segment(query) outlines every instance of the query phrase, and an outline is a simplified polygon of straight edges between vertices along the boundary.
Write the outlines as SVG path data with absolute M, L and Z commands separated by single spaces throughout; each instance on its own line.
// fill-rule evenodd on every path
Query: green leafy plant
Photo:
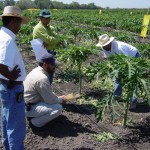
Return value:
M 94 54 L 94 47 L 85 45 L 69 45 L 67 49 L 66 50 L 62 50 L 61 53 L 61 60 L 63 60 L 66 64 L 69 60 L 69 64 L 67 64 L 71 66 L 75 66 L 77 67 L 77 71 L 79 76 L 79 92 L 81 95 L 82 81 L 82 69 L 83 61 L 84 63 L 93 52 Z
M 147 97 L 147 103 L 149 107 L 150 105 L 150 100 L 148 87 L 149 81 L 149 75 L 150 61 L 146 60 L 148 59 L 140 58 L 133 58 L 135 57 L 130 58 L 126 56 L 122 55 L 117 55 L 107 58 L 109 59 L 102 62 L 101 62 L 90 66 L 88 71 L 87 69 L 87 73 L 91 73 L 92 76 L 99 72 L 100 76 L 105 78 L 107 80 L 108 77 L 113 79 L 118 78 L 119 78 L 120 84 L 123 88 L 123 93 L 122 98 L 124 101 L 125 106 L 124 109 L 124 126 L 126 125 L 127 121 L 128 108 L 129 104 L 129 99 L 131 98 L 138 97 L 138 95 L 135 90 L 139 90 L 141 96 L 141 93 L 144 93 L 145 97 Z M 101 104 L 97 106 L 97 112 L 98 117 L 97 117 L 99 120 L 103 118 L 102 117 L 104 113 L 106 108 L 108 108 L 108 105 L 110 105 L 112 109 L 112 114 L 116 114 L 115 107 L 113 100 L 114 99 L 112 95 L 110 95 L 109 98 L 105 98 L 105 100 L 101 102 L 103 105 Z
M 113 140 L 117 139 L 117 137 L 111 133 L 109 132 L 103 132 L 100 134 L 93 134 L 94 138 L 95 136 L 98 141 L 105 142 L 109 140 Z

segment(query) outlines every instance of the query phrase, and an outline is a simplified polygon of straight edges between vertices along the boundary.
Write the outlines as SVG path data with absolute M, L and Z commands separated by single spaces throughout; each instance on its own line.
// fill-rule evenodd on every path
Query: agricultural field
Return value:
M 61 41 L 56 50 L 56 57 L 61 63 L 60 67 L 56 69 L 56 72 L 53 85 L 54 90 L 58 95 L 74 93 L 75 94 L 80 94 L 80 97 L 70 101 L 64 107 L 63 114 L 55 120 L 46 125 L 45 130 L 39 131 L 29 126 L 27 121 L 27 133 L 25 141 L 25 150 L 101 150 L 125 150 L 129 149 L 134 150 L 148 150 L 150 146 L 150 94 L 150 27 L 149 25 L 148 36 L 145 38 L 140 37 L 143 17 L 148 11 L 143 9 L 142 10 L 136 9 L 131 10 L 127 9 L 86 10 L 59 10 L 55 9 L 50 12 L 52 12 L 52 20 L 51 24 L 55 27 L 60 37 Z M 142 58 L 137 59 L 124 57 L 123 56 L 113 57 L 107 60 L 103 61 L 100 59 L 102 54 L 101 50 L 95 46 L 98 41 L 98 36 L 102 34 L 107 34 L 114 37 L 118 40 L 126 42 L 138 48 Z M 18 36 L 17 41 L 25 63 L 27 72 L 31 71 L 36 65 L 35 56 L 30 44 L 33 28 L 38 22 L 38 18 L 39 10 L 33 10 L 31 9 L 23 11 L 25 15 L 30 18 L 30 22 L 26 25 L 23 25 Z M 122 84 L 124 87 L 122 98 L 114 99 L 113 95 L 113 79 L 118 73 L 122 78 Z M 128 111 L 128 99 L 130 94 L 135 95 L 134 87 L 136 87 L 138 91 L 138 103 L 136 111 Z M 0 149 L 3 149 L 3 147 L 0 142 Z

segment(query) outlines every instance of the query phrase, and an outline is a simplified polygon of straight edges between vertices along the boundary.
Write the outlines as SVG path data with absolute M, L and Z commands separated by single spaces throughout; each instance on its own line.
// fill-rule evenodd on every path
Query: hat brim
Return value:
M 21 21 L 22 24 L 27 24 L 29 21 L 30 20 L 26 17 L 22 16 L 10 15 L 0 15 L 0 19 L 4 16 L 8 16 L 17 17 L 22 19 L 22 23 Z
M 99 44 L 101 43 L 96 44 L 97 47 L 102 47 L 107 45 L 113 41 L 114 39 L 114 37 L 112 37 L 108 40 L 110 41 L 108 41 L 104 44 Z
M 52 16 L 50 15 L 46 15 L 42 16 L 39 17 L 41 17 L 48 18 Z
M 55 66 L 57 69 L 60 65 L 60 62 L 56 60 L 55 61 Z

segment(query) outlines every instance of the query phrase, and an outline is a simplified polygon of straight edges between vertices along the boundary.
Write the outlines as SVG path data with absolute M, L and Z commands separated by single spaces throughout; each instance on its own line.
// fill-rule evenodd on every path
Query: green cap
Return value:
M 41 10 L 41 11 L 39 15 L 41 17 L 48 18 L 52 16 L 49 10 L 45 9 Z

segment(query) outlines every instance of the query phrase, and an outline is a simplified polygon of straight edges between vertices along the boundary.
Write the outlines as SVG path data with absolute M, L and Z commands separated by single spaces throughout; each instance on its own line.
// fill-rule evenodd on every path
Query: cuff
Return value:
M 63 101 L 63 99 L 62 98 L 58 98 L 59 103 L 62 103 Z

